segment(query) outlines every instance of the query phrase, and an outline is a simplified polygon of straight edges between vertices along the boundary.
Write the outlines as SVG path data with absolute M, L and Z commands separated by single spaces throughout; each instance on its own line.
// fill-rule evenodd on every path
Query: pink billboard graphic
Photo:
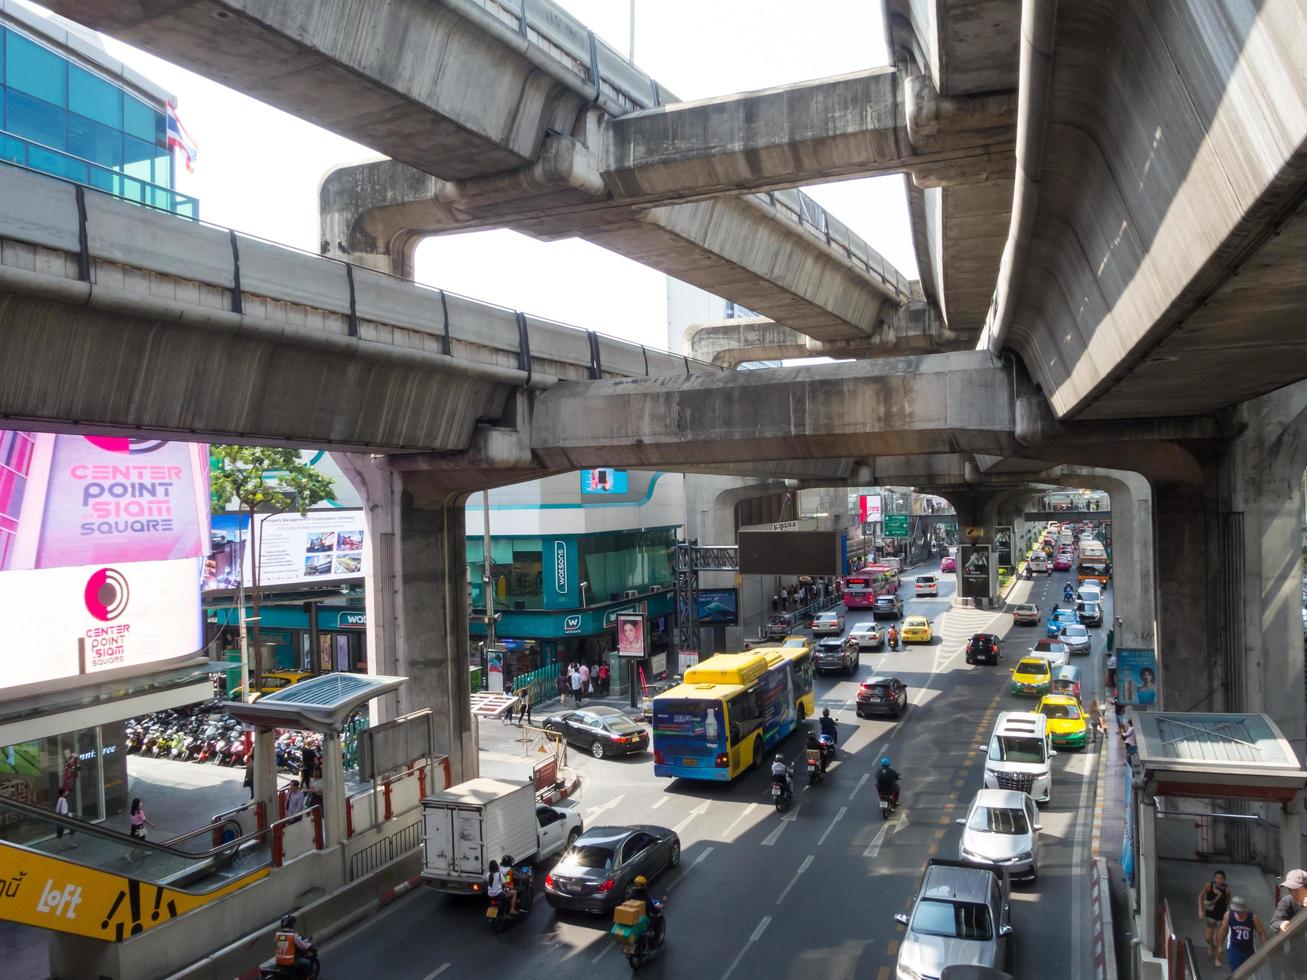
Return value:
M 17 523 L 15 544 L 3 554 L 2 570 L 66 567 L 96 564 L 168 560 L 203 556 L 208 548 L 208 470 L 206 445 L 110 437 L 89 437 L 27 433 L 31 446 L 21 497 L 7 508 Z M 14 504 L 20 504 L 19 513 L 13 515 Z

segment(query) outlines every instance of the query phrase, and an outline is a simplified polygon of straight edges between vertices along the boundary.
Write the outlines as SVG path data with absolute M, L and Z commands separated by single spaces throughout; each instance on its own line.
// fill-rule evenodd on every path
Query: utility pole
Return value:
M 495 645 L 494 585 L 492 567 L 489 490 L 485 489 L 483 493 L 483 591 L 486 615 L 486 639 L 482 647 L 481 671 L 483 690 L 489 690 L 489 681 L 487 673 L 488 653 Z
M 628 61 L 634 64 L 636 20 L 636 0 L 630 0 L 629 5 L 629 30 Z

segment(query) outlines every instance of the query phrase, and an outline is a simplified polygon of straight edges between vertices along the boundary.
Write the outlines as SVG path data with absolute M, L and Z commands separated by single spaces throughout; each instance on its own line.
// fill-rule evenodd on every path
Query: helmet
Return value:
M 823 710 L 823 718 L 830 718 L 830 711 L 828 707 Z
M 646 877 L 642 875 L 637 875 L 633 881 L 634 887 L 639 888 L 646 887 L 648 883 Z
M 889 757 L 883 757 L 880 763 L 882 767 L 889 767 L 891 763 Z
M 782 754 L 778 753 L 775 757 L 775 762 L 784 762 L 784 758 Z
M 505 854 L 501 860 L 501 866 L 507 868 L 511 868 L 513 865 L 513 858 L 509 855 Z
M 281 920 L 281 927 L 284 929 L 292 929 L 295 927 L 297 920 L 295 914 L 286 914 Z

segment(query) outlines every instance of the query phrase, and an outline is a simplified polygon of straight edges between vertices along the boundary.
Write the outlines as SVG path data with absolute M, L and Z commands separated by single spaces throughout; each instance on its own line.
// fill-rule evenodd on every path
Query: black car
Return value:
M 679 865 L 681 848 L 678 835 L 670 829 L 649 825 L 596 827 L 585 832 L 575 840 L 545 879 L 546 899 L 553 908 L 607 914 L 632 895 L 634 878 L 642 875 L 651 882 L 660 872 Z
M 899 620 L 903 614 L 903 602 L 899 595 L 881 595 L 876 597 L 872 609 L 872 614 L 875 619 L 887 618 Z
M 814 653 L 814 668 L 817 672 L 841 670 L 849 676 L 855 675 L 860 662 L 860 653 L 856 644 L 847 644 L 845 638 L 837 637 L 825 637 L 817 641 Z
M 1001 658 L 1001 640 L 996 634 L 988 633 L 976 633 L 969 639 L 965 648 L 965 663 L 970 664 L 982 664 L 997 665 Z
M 869 679 L 859 686 L 856 702 L 856 715 L 861 718 L 876 714 L 889 714 L 896 718 L 900 718 L 906 710 L 908 701 L 906 685 L 897 677 L 877 676 Z
M 618 709 L 601 704 L 571 711 L 545 719 L 542 726 L 547 730 L 559 734 L 570 743 L 586 749 L 597 759 L 609 755 L 620 755 L 645 751 L 649 745 L 649 732 Z
M 1077 613 L 1081 624 L 1087 627 L 1102 627 L 1103 623 L 1102 607 L 1098 602 L 1077 602 Z

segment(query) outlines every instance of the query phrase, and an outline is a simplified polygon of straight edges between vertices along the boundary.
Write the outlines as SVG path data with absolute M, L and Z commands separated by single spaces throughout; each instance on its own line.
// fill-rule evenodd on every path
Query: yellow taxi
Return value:
M 1074 696 L 1059 694 L 1048 694 L 1041 698 L 1036 710 L 1047 718 L 1047 729 L 1054 745 L 1078 748 L 1084 748 L 1088 741 L 1089 735 L 1087 721 L 1078 700 Z
M 931 623 L 925 616 L 913 615 L 905 618 L 900 629 L 900 635 L 903 643 L 929 643 L 933 636 Z
M 311 673 L 295 670 L 273 670 L 263 674 L 257 693 L 258 696 L 274 693 L 284 688 L 298 683 L 303 680 L 315 676 Z M 231 700 L 241 700 L 241 688 L 237 687 L 228 695 Z
M 1047 659 L 1040 657 L 1025 657 L 1013 668 L 1010 688 L 1011 694 L 1037 697 L 1041 697 L 1049 692 L 1051 684 L 1051 665 Z
M 811 638 L 805 635 L 799 634 L 791 634 L 786 636 L 779 645 L 784 648 L 791 649 L 800 649 L 811 654 L 813 648 Z

